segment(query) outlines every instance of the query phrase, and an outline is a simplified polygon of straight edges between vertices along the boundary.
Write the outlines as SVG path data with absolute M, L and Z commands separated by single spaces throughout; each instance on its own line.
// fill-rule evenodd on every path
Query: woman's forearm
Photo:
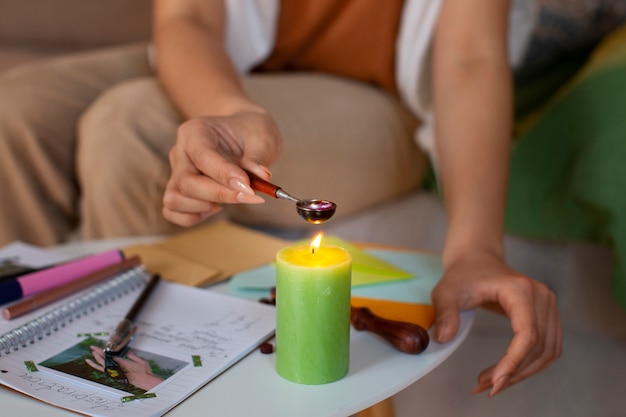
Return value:
M 454 22 L 464 10 L 448 10 L 445 5 L 442 11 L 442 21 L 436 36 L 434 58 L 434 102 L 435 106 L 438 164 L 449 223 L 443 262 L 449 263 L 468 251 L 480 249 L 502 257 L 503 222 L 512 127 L 512 92 L 510 72 L 506 51 L 506 24 L 501 22 L 507 15 L 504 9 L 480 17 L 480 7 L 477 11 L 477 20 L 463 18 L 464 22 L 470 20 L 472 25 L 484 25 L 485 29 L 478 33 L 474 28 L 465 35 L 463 25 L 457 26 Z M 478 2 L 464 2 L 474 5 L 478 3 L 488 4 L 491 0 L 482 0 Z
M 247 97 L 243 90 L 237 73 L 225 50 L 224 43 L 225 10 L 221 1 L 213 0 L 212 7 L 195 5 L 198 0 L 155 0 L 154 34 L 157 74 L 164 87 L 185 117 L 189 118 L 210 115 L 228 115 L 242 110 L 257 109 L 256 105 Z

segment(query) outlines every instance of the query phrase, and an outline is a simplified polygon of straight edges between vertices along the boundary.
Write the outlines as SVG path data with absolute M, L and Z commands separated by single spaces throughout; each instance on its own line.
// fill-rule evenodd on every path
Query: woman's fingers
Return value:
M 562 347 L 562 336 L 559 316 L 554 294 L 544 285 L 530 280 L 532 287 L 528 301 L 535 301 L 529 304 L 523 305 L 516 303 L 505 309 L 510 317 L 514 332 L 514 336 L 504 357 L 495 365 L 487 368 L 479 374 L 478 383 L 472 392 L 477 393 L 491 388 L 489 395 L 493 396 L 507 387 L 543 370 L 552 363 L 560 356 Z
M 528 377 L 541 371 L 550 365 L 560 356 L 562 349 L 562 334 L 560 330 L 560 319 L 556 305 L 555 297 L 551 296 L 548 300 L 549 305 L 543 316 L 540 316 L 545 331 L 542 343 L 538 344 L 534 357 L 529 355 L 528 360 L 523 363 L 515 374 L 510 377 L 510 384 L 516 383 Z

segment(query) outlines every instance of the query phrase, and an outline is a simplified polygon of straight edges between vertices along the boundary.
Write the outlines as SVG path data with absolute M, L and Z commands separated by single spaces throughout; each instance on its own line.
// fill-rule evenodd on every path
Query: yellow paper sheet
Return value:
M 336 236 L 324 236 L 323 240 L 323 244 L 332 244 L 343 248 L 349 252 L 352 257 L 352 285 L 356 286 L 377 284 L 400 280 L 414 278 L 413 274 L 368 253 L 357 246 Z

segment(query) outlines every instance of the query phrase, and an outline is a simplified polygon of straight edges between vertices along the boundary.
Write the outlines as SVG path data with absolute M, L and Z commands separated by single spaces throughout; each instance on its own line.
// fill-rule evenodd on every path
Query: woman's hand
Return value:
M 458 259 L 447 266 L 444 276 L 432 293 L 433 303 L 436 311 L 435 334 L 437 341 L 442 343 L 451 340 L 459 329 L 459 311 L 480 306 L 495 308 L 509 317 L 514 334 L 513 338 L 505 354 L 499 361 L 481 372 L 474 393 L 481 392 L 491 387 L 489 395 L 493 396 L 507 387 L 543 370 L 560 356 L 562 347 L 562 337 L 560 319 L 554 293 L 543 284 L 529 278 L 509 268 L 498 256 L 482 253 L 474 253 Z
M 179 127 L 176 142 L 170 152 L 169 158 L 172 172 L 163 197 L 163 214 L 166 219 L 181 226 L 191 226 L 220 211 L 223 204 L 256 204 L 265 201 L 251 190 L 245 169 L 264 179 L 269 179 L 270 175 L 268 168 L 278 155 L 281 145 L 278 129 L 269 113 L 247 96 L 240 79 L 240 75 L 225 47 L 226 43 L 227 12 L 223 0 L 156 0 L 154 4 L 154 40 L 157 75 L 165 91 L 186 121 Z
M 219 212 L 224 204 L 261 204 L 265 201 L 251 189 L 248 176 L 244 170 L 252 172 L 264 179 L 270 179 L 269 166 L 278 155 L 281 145 L 280 135 L 272 118 L 263 110 L 251 110 L 228 116 L 202 117 L 192 119 L 182 124 L 179 129 L 176 142 L 170 152 L 169 157 L 172 172 L 163 197 L 163 214 L 166 219 L 181 226 L 191 226 Z

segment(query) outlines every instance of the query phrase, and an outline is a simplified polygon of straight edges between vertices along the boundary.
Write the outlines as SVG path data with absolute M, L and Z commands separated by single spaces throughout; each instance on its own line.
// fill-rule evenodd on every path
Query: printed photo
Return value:
M 37 365 L 107 387 L 123 391 L 135 395 L 143 394 L 154 388 L 186 367 L 189 363 L 160 355 L 131 348 L 126 354 L 121 357 L 105 358 L 103 351 L 106 342 L 95 338 L 89 337 L 68 349 L 41 362 Z

